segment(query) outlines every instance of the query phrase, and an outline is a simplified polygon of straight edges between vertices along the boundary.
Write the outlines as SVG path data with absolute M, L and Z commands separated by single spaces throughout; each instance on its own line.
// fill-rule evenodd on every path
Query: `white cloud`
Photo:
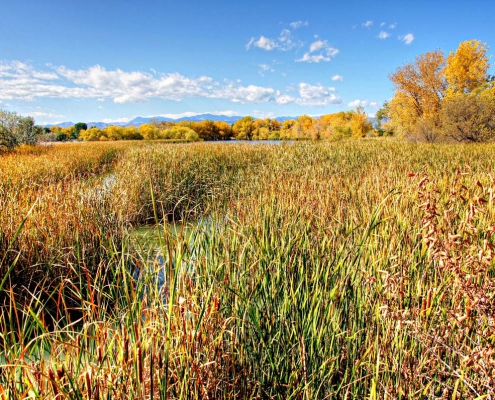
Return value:
M 328 44 L 326 41 L 318 40 L 317 41 L 312 43 L 310 46 L 309 52 L 311 53 L 319 50 L 328 46 Z
M 382 27 L 386 25 L 385 21 L 384 23 L 383 21 L 380 25 L 380 27 Z
M 128 123 L 133 118 L 128 118 L 124 117 L 122 118 L 106 118 L 101 121 L 101 122 L 106 123 L 113 123 L 111 122 L 120 123 Z
M 296 102 L 297 100 L 296 98 L 285 94 L 282 94 L 278 93 L 276 99 L 276 103 L 280 105 L 292 104 Z
M 395 29 L 397 25 L 396 23 L 392 23 L 394 24 L 390 24 L 389 27 L 391 29 Z
M 292 29 L 299 29 L 297 28 L 305 27 L 309 26 L 309 22 L 307 21 L 297 21 L 289 24 Z
M 316 107 L 331 104 L 340 104 L 341 100 L 333 93 L 334 88 L 300 83 L 296 87 L 299 96 L 292 96 L 270 87 L 265 87 L 254 85 L 242 85 L 237 81 L 214 81 L 211 77 L 205 76 L 190 78 L 177 73 L 154 73 L 135 71 L 128 72 L 120 69 L 108 70 L 98 65 L 83 69 L 70 69 L 64 66 L 50 66 L 50 71 L 37 70 L 29 65 L 22 65 L 17 62 L 0 64 L 0 101 L 12 99 L 23 101 L 29 101 L 40 98 L 78 99 L 85 98 L 97 100 L 112 99 L 115 103 L 134 102 L 145 102 L 155 98 L 178 101 L 188 98 L 208 98 L 228 100 L 234 103 L 253 104 L 272 102 L 279 104 L 288 104 L 292 103 L 310 107 Z M 314 45 L 315 53 L 335 54 L 339 51 L 326 45 Z M 62 116 L 37 111 L 33 116 L 52 118 L 61 118 Z
M 387 38 L 391 36 L 390 35 L 389 33 L 385 31 L 381 31 L 378 36 L 379 39 L 383 39 L 382 40 Z
M 300 97 L 294 101 L 298 104 L 302 106 L 315 107 L 320 107 L 332 104 L 341 104 L 342 100 L 334 94 L 335 88 L 331 87 L 325 87 L 321 85 L 316 85 L 316 86 L 305 83 L 301 83 L 298 85 L 299 95 Z
M 283 51 L 287 51 L 293 48 L 299 44 L 292 36 L 291 32 L 287 29 L 283 29 L 280 34 L 278 38 L 274 39 L 269 38 L 262 35 L 257 39 L 253 37 L 246 45 L 246 50 L 250 50 L 251 47 L 257 47 L 269 51 L 277 49 Z
M 216 90 L 208 97 L 230 100 L 235 103 L 261 103 L 273 101 L 275 100 L 275 91 L 273 88 L 256 86 L 257 85 L 241 86 L 237 86 L 232 83 L 224 87 Z
M 353 101 L 348 103 L 348 107 L 360 107 L 358 106 L 364 107 L 368 107 L 376 109 L 378 105 L 376 102 L 371 102 L 367 100 L 363 100 L 357 99 Z
M 264 74 L 270 72 L 272 73 L 275 71 L 270 65 L 266 64 L 258 64 L 259 69 L 258 71 L 259 75 L 264 76 L 266 75 Z
M 177 119 L 187 117 L 191 117 L 199 115 L 208 114 L 217 115 L 234 116 L 238 116 L 240 113 L 236 111 L 230 110 L 223 110 L 219 111 L 214 111 L 194 112 L 172 113 L 160 114 L 160 116 L 173 119 Z M 152 117 L 156 117 L 158 115 L 149 115 L 148 118 Z
M 399 36 L 399 40 L 403 41 L 406 45 L 408 45 L 412 43 L 414 39 L 414 35 L 411 33 L 410 33 L 403 36 Z
M 328 62 L 332 59 L 321 54 L 317 55 L 310 55 L 310 53 L 305 53 L 301 58 L 296 60 L 296 62 L 301 62 L 318 63 L 322 61 Z
M 253 116 L 257 118 L 265 119 L 268 118 L 275 118 L 276 116 L 277 115 L 273 112 L 264 111 L 260 110 L 252 110 L 254 111 L 250 114 Z
M 367 27 L 368 28 L 372 26 L 373 25 L 373 21 L 369 20 L 362 24 L 363 27 Z
M 327 41 L 317 40 L 310 45 L 309 51 L 304 54 L 301 58 L 296 60 L 296 62 L 301 62 L 318 63 L 322 61 L 328 62 L 339 53 L 338 49 L 331 47 Z
M 246 50 L 249 50 L 256 40 L 254 37 L 251 37 L 251 39 L 249 41 L 245 46 Z
M 48 112 L 36 111 L 32 112 L 23 113 L 30 116 L 34 118 L 51 118 L 49 119 L 58 118 L 65 118 L 65 116 Z
M 246 45 L 246 49 L 249 50 L 252 43 L 253 46 L 269 51 L 274 49 L 278 47 L 277 42 L 264 36 L 261 36 L 257 41 L 253 38 L 251 38 L 250 42 Z
M 283 51 L 286 51 L 291 49 L 298 45 L 298 42 L 294 40 L 290 31 L 286 29 L 285 29 L 283 30 L 282 30 L 280 35 L 278 39 L 279 43 L 279 47 L 278 48 Z
M 343 77 L 339 75 L 335 75 L 330 79 L 333 81 L 343 81 Z

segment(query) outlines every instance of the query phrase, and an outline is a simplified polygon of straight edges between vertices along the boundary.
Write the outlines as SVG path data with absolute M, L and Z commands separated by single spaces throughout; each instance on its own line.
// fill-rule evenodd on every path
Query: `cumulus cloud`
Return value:
M 333 81 L 343 81 L 343 77 L 337 74 L 338 75 L 334 75 L 331 79 Z
M 295 102 L 302 106 L 315 107 L 319 107 L 326 106 L 332 104 L 341 104 L 342 100 L 334 94 L 335 88 L 331 87 L 325 87 L 321 85 L 312 85 L 305 83 L 301 83 L 298 85 L 299 97 Z
M 317 40 L 311 44 L 308 52 L 304 53 L 303 57 L 295 61 L 297 62 L 301 62 L 318 63 L 323 61 L 328 62 L 339 53 L 339 50 L 330 46 L 326 40 Z
M 408 45 L 412 43 L 414 39 L 414 35 L 411 33 L 410 33 L 403 36 L 399 36 L 399 39 L 407 45 Z
M 176 73 L 145 72 L 135 71 L 128 72 L 120 69 L 110 70 L 98 65 L 83 69 L 71 69 L 64 66 L 51 66 L 49 71 L 38 70 L 31 66 L 17 62 L 0 63 L 0 101 L 12 99 L 24 101 L 29 101 L 40 98 L 52 98 L 67 99 L 88 98 L 96 100 L 111 99 L 116 103 L 133 102 L 145 102 L 155 98 L 177 101 L 187 98 L 210 98 L 227 100 L 234 103 L 255 104 L 271 102 L 279 104 L 288 104 L 292 103 L 310 107 L 316 107 L 332 104 L 340 104 L 341 100 L 333 93 L 334 88 L 302 83 L 296 86 L 299 95 L 289 95 L 273 88 L 254 85 L 241 85 L 240 81 L 216 81 L 207 76 L 192 78 Z M 325 45 L 317 44 L 313 47 L 315 52 L 323 51 L 327 54 L 336 54 L 336 49 L 329 50 L 326 42 Z M 32 116 L 50 118 L 62 118 L 63 116 L 38 111 Z M 263 68 L 268 68 L 263 64 Z
M 299 29 L 297 28 L 305 27 L 309 26 L 309 22 L 307 21 L 297 21 L 289 24 L 292 29 Z
M 364 107 L 377 108 L 378 104 L 375 102 L 371 102 L 367 100 L 363 100 L 357 99 L 353 101 L 348 103 L 348 106 L 351 107 L 360 107 L 358 106 Z
M 372 26 L 373 25 L 373 21 L 371 20 L 370 20 L 366 21 L 366 22 L 362 24 L 362 26 L 368 28 Z
M 379 39 L 383 39 L 382 40 L 387 38 L 391 36 L 390 35 L 389 33 L 385 31 L 381 31 L 378 36 Z
M 209 97 L 216 98 L 225 99 L 235 103 L 261 103 L 273 101 L 275 100 L 275 91 L 273 88 L 256 86 L 257 85 L 250 85 L 245 87 L 241 86 L 237 86 L 233 84 L 230 84 L 225 87 L 217 90 Z
M 294 39 L 291 33 L 288 29 L 283 29 L 280 34 L 278 38 L 273 39 L 266 37 L 262 35 L 257 39 L 253 37 L 250 40 L 246 45 L 246 50 L 249 50 L 253 47 L 257 47 L 269 51 L 277 49 L 282 51 L 286 51 L 290 50 L 300 43 Z

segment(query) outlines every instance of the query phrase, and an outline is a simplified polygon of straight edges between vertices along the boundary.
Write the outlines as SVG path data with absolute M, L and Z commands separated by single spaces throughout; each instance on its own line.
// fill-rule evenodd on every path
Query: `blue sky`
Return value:
M 220 0 L 201 1 L 115 0 L 83 1 L 41 0 L 2 0 L 0 26 L 0 108 L 35 117 L 37 123 L 53 123 L 63 121 L 125 121 L 137 116 L 180 116 L 206 112 L 263 117 L 327 114 L 361 105 L 372 115 L 393 93 L 388 74 L 421 53 L 440 48 L 447 54 L 465 40 L 477 39 L 495 47 L 495 31 L 492 20 L 495 13 L 495 1 L 481 0 L 418 0 L 414 2 L 388 1 L 315 1 L 271 0 L 243 2 Z

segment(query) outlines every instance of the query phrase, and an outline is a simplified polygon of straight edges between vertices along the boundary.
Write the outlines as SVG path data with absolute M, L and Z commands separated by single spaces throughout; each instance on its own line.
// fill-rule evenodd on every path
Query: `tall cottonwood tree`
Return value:
M 437 139 L 440 131 L 452 139 L 473 141 L 486 140 L 494 134 L 489 133 L 491 124 L 484 123 L 485 119 L 475 117 L 476 110 L 485 115 L 490 108 L 495 94 L 494 86 L 488 75 L 489 64 L 487 54 L 488 47 L 479 40 L 468 40 L 460 44 L 456 51 L 452 51 L 446 59 L 441 51 L 437 50 L 417 56 L 414 61 L 399 68 L 389 76 L 394 85 L 395 93 L 387 108 L 388 126 L 401 136 L 410 135 L 419 136 L 424 140 Z M 461 123 L 461 117 L 467 119 L 461 130 L 457 129 L 454 122 Z
M 438 115 L 446 87 L 443 72 L 445 64 L 445 59 L 442 50 L 435 50 L 416 57 L 414 62 L 410 63 L 398 68 L 397 71 L 389 76 L 394 85 L 395 93 L 394 97 L 388 105 L 391 123 L 397 132 L 403 135 L 410 133 L 418 120 L 423 116 L 435 119 Z
M 456 51 L 452 51 L 447 58 L 444 73 L 447 85 L 447 96 L 459 93 L 469 93 L 486 83 L 488 79 L 489 60 L 487 54 L 487 45 L 478 40 L 469 40 L 461 43 Z

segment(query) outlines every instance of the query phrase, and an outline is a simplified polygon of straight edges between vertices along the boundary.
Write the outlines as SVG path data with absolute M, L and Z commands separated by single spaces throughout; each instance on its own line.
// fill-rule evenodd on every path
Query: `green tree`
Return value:
M 385 123 L 389 120 L 389 108 L 388 103 L 389 102 L 385 101 L 382 107 L 375 113 L 376 129 L 377 131 L 379 136 L 383 136 L 386 132 L 386 130 L 384 124 Z
M 0 110 L 0 148 L 6 150 L 10 150 L 21 144 L 33 145 L 37 142 L 38 136 L 41 132 L 41 128 L 35 125 L 34 119 L 31 117 L 23 117 L 14 112 L 11 112 Z
M 87 124 L 82 122 L 81 122 L 74 124 L 74 130 L 73 135 L 74 133 L 74 139 L 78 139 L 81 130 L 87 130 L 88 128 Z

